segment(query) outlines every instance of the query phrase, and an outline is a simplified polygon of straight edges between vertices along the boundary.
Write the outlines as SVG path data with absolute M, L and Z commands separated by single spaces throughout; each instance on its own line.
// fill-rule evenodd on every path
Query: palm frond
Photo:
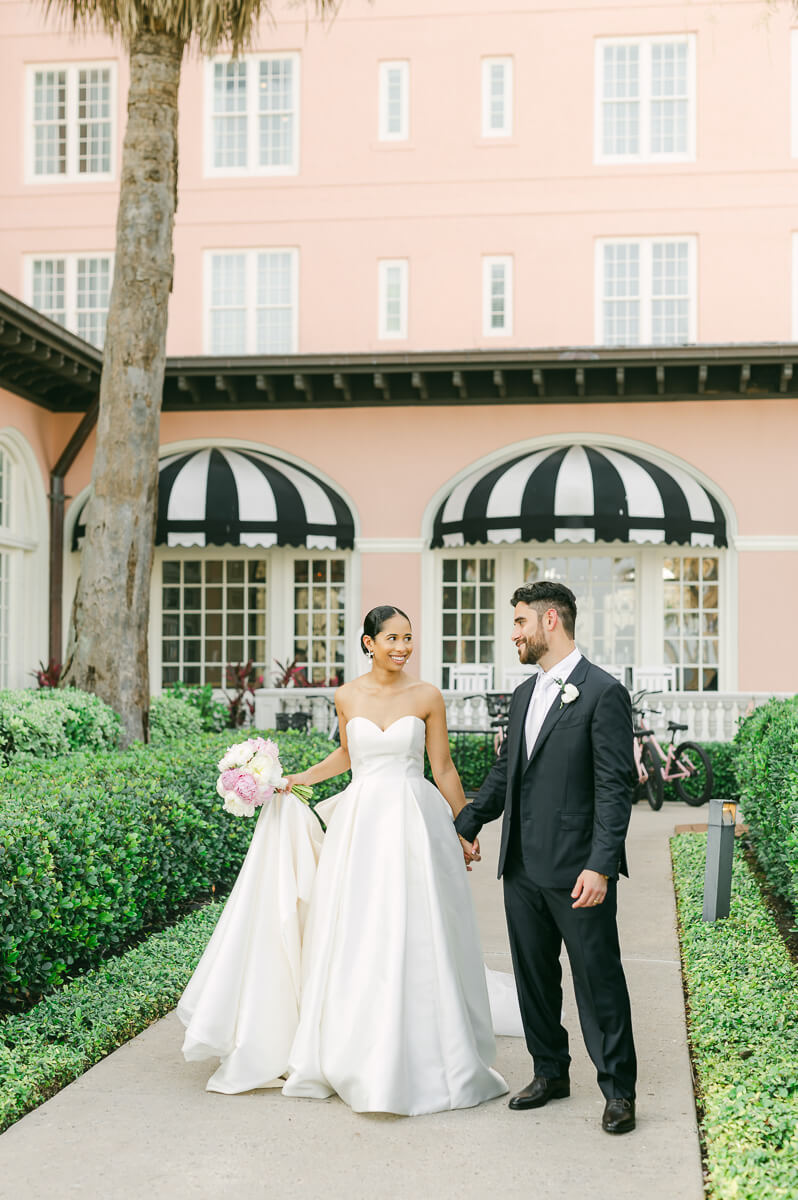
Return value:
M 261 18 L 273 19 L 273 0 L 42 0 L 46 12 L 62 15 L 78 30 L 87 30 L 99 25 L 112 36 L 120 35 L 128 47 L 138 33 L 166 33 L 176 36 L 186 44 L 195 43 L 202 53 L 210 53 L 227 46 L 235 55 L 250 45 Z M 335 13 L 342 0 L 305 0 L 305 7 L 311 7 L 321 16 Z

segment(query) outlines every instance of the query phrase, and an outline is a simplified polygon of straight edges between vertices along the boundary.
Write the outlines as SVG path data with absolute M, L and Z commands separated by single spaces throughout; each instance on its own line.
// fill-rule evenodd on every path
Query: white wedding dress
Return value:
M 317 820 L 294 796 L 277 794 L 262 811 L 246 860 L 212 938 L 177 1008 L 186 1029 L 183 1051 L 188 1060 L 216 1056 L 223 1060 L 207 1087 L 228 1093 L 282 1084 L 285 1095 L 324 1098 L 336 1092 L 353 1110 L 416 1114 L 473 1106 L 509 1090 L 493 1066 L 495 1046 L 491 1009 L 471 893 L 449 807 L 439 791 L 423 777 L 425 724 L 409 714 L 383 730 L 367 718 L 355 716 L 346 727 L 353 779 L 348 789 L 316 806 L 328 829 L 323 838 Z M 521 1033 L 510 977 L 490 974 L 500 1032 Z

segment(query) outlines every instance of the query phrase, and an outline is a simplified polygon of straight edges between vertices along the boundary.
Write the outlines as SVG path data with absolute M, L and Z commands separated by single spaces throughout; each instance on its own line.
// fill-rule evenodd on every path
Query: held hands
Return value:
M 462 836 L 458 835 L 463 851 L 467 871 L 471 871 L 471 863 L 474 861 L 481 861 L 480 847 L 478 839 L 474 839 L 473 843 L 466 840 Z
M 591 907 L 602 903 L 607 893 L 607 876 L 585 868 L 580 874 L 570 895 L 575 901 L 571 908 Z

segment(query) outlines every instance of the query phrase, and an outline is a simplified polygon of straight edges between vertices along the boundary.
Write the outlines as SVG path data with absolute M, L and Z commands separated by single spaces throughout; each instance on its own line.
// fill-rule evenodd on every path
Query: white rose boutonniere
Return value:
M 580 693 L 577 687 L 570 683 L 564 683 L 560 680 L 556 680 L 560 688 L 561 697 L 560 704 L 560 708 L 575 701 L 579 698 Z

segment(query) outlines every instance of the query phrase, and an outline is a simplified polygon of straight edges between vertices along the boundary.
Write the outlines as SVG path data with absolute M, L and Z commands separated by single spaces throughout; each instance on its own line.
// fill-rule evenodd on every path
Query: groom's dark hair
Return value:
M 522 602 L 535 609 L 540 615 L 548 609 L 553 607 L 557 611 L 566 634 L 573 639 L 577 612 L 576 596 L 566 585 L 548 581 L 540 581 L 532 584 L 519 586 L 511 596 L 511 605 L 515 605 Z

